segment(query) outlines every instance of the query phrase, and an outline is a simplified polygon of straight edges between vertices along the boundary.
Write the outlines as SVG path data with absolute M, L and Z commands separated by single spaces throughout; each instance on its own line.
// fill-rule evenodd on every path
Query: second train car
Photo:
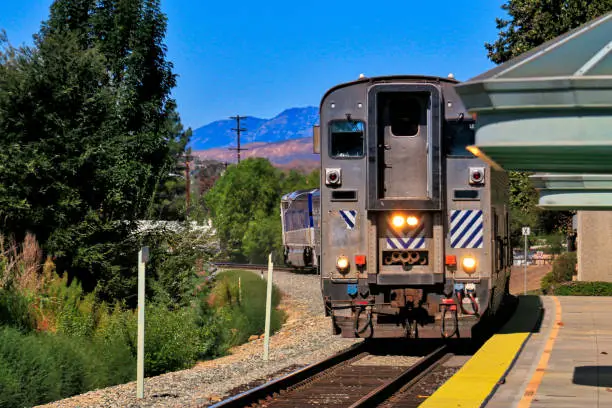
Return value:
M 319 264 L 320 244 L 320 189 L 308 189 L 295 191 L 282 196 L 280 209 L 282 230 L 283 258 L 284 264 L 297 270 L 317 270 Z
M 512 261 L 509 241 L 508 185 L 506 172 L 495 169 L 471 153 L 469 146 L 474 144 L 475 120 L 466 110 L 454 89 L 457 81 L 452 78 L 421 76 L 390 76 L 362 79 L 333 87 L 323 96 L 320 106 L 320 127 L 315 127 L 315 152 L 321 153 L 321 254 L 320 269 L 322 290 L 327 314 L 332 316 L 334 333 L 347 337 L 470 337 L 474 325 L 484 316 L 495 315 L 508 291 L 509 269 Z

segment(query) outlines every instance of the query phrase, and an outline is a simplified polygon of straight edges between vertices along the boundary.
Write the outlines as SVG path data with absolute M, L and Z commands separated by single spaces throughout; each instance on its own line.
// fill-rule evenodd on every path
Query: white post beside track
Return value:
M 523 226 L 522 231 L 525 241 L 524 246 L 525 244 L 524 251 L 524 295 L 528 294 L 527 293 L 527 265 L 528 243 L 528 237 L 530 234 L 530 227 L 524 227 Z
M 264 347 L 263 360 L 268 362 L 269 354 L 269 348 L 270 326 L 271 314 L 272 292 L 272 281 L 273 271 L 272 254 L 269 254 L 268 267 L 267 295 L 266 300 L 266 315 L 265 324 Z
M 145 320 L 145 265 L 148 261 L 149 253 L 149 247 L 142 247 L 139 252 L 138 257 L 138 318 L 137 341 L 137 398 L 139 399 L 144 398 L 144 352 Z

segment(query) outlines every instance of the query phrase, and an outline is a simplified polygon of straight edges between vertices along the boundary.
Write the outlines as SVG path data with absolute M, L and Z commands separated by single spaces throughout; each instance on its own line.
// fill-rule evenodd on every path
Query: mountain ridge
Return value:
M 307 137 L 312 137 L 312 127 L 319 122 L 318 108 L 312 106 L 287 108 L 271 119 L 265 119 L 254 117 L 248 117 L 240 121 L 240 127 L 248 129 L 241 133 L 241 145 L 246 145 L 252 143 L 271 143 Z M 212 122 L 193 131 L 189 146 L 194 151 L 203 151 L 218 148 L 236 147 L 236 132 L 232 130 L 236 125 L 236 121 L 232 119 L 224 119 Z

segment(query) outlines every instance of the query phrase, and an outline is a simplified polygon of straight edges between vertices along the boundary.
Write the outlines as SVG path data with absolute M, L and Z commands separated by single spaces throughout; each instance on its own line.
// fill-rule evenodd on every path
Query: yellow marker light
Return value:
M 474 258 L 470 257 L 464 257 L 461 262 L 463 270 L 468 273 L 472 273 L 475 271 L 476 265 L 476 261 Z
M 345 256 L 341 256 L 337 258 L 336 266 L 339 271 L 344 271 L 348 269 L 349 265 L 349 261 L 347 257 Z
M 408 216 L 406 220 L 407 225 L 411 227 L 414 227 L 418 225 L 419 221 L 417 217 L 413 216 Z
M 392 219 L 392 223 L 394 227 L 399 228 L 403 226 L 405 222 L 405 220 L 403 216 L 399 215 L 395 215 Z

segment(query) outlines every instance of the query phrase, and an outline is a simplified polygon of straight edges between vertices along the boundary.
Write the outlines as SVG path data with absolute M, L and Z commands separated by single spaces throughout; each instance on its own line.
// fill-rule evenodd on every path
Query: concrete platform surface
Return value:
M 612 297 L 546 297 L 541 298 L 544 314 L 540 326 L 530 334 L 509 371 L 483 406 L 490 408 L 564 407 L 612 407 Z

